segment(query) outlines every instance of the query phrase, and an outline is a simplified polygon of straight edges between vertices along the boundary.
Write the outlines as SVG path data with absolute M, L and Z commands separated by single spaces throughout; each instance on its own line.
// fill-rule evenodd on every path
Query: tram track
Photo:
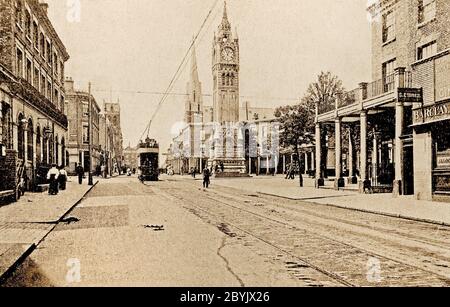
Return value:
M 187 184 L 182 190 L 178 184 L 176 190 L 169 187 L 160 187 L 158 188 L 174 197 L 188 209 L 194 209 L 213 217 L 216 222 L 225 222 L 232 227 L 237 229 L 249 236 L 253 237 L 290 256 L 295 258 L 314 269 L 346 286 L 361 286 L 372 285 L 367 280 L 364 270 L 368 259 L 375 258 L 382 261 L 384 274 L 393 275 L 382 284 L 391 285 L 449 285 L 448 276 L 443 276 L 417 266 L 409 264 L 383 254 L 374 252 L 355 245 L 347 243 L 300 228 L 294 223 L 269 216 L 266 212 L 257 212 L 253 210 L 249 210 L 248 206 L 237 205 L 238 200 L 230 200 L 224 201 L 224 196 L 219 192 L 221 199 L 206 193 L 197 198 L 192 191 L 193 184 Z M 344 259 L 347 254 L 354 256 L 350 259 L 351 265 L 344 263 L 340 260 L 338 265 L 329 265 L 333 263 L 332 255 L 341 255 Z M 300 245 L 300 249 L 294 247 L 286 241 L 294 242 L 299 238 L 308 239 Z M 325 258 L 321 260 L 309 254 L 303 250 L 316 251 Z M 273 237 L 273 233 L 265 233 L 266 229 L 276 229 L 277 236 Z M 407 276 L 408 281 L 397 279 Z M 321 248 L 322 245 L 328 246 L 328 250 Z M 238 197 L 235 193 L 231 198 Z M 260 224 L 260 230 L 256 225 Z

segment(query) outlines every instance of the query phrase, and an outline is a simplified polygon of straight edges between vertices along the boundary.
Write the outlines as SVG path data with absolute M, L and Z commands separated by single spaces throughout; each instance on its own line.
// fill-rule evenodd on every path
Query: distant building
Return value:
M 105 167 L 106 174 L 109 176 L 113 175 L 114 169 L 113 161 L 116 159 L 115 148 L 114 146 L 115 142 L 115 134 L 113 125 L 109 121 L 109 120 L 104 113 L 100 113 L 99 136 L 99 141 L 101 154 L 100 165 Z
M 91 168 L 91 172 L 95 172 L 100 167 L 101 163 L 100 138 L 100 109 L 94 97 L 87 92 L 76 90 L 72 79 L 68 78 L 65 83 L 66 95 L 66 107 L 69 126 L 68 131 L 68 142 L 67 147 L 70 173 L 75 173 L 76 164 L 81 164 L 87 173 L 90 164 Z M 89 131 L 89 120 L 91 120 L 91 131 Z M 91 152 L 89 152 L 89 144 L 91 144 Z M 91 110 L 91 117 L 89 114 Z
M 124 158 L 123 163 L 124 167 L 129 168 L 132 170 L 135 169 L 137 169 L 138 165 L 138 157 L 137 148 L 133 147 L 130 146 L 132 145 L 128 145 L 123 151 Z
M 106 117 L 110 123 L 113 129 L 114 137 L 114 150 L 115 156 L 113 159 L 113 164 L 116 165 L 119 170 L 123 167 L 123 138 L 121 126 L 121 114 L 120 103 L 118 102 L 116 103 L 104 103 L 104 113 Z

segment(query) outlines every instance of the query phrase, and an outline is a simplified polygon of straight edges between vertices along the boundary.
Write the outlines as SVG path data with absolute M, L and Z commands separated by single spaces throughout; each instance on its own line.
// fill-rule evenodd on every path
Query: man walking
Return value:
M 203 171 L 203 188 L 209 188 L 210 180 L 210 175 L 211 175 L 209 170 L 206 166 L 205 169 Z
M 80 165 L 82 164 L 77 164 L 76 168 L 76 172 L 78 176 L 78 181 L 81 186 L 82 183 L 84 174 L 84 170 L 82 166 Z
M 60 166 L 59 174 L 58 178 L 60 190 L 64 191 L 65 190 L 66 190 L 67 179 L 68 175 L 66 170 L 65 170 L 64 166 Z

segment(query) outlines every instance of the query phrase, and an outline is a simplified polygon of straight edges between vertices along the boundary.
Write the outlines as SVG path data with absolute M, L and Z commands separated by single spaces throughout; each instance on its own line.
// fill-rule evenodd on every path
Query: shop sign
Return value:
M 413 111 L 413 124 L 416 125 L 428 123 L 443 120 L 450 119 L 450 101 L 448 102 L 442 103 L 429 106 L 414 110 Z
M 423 101 L 423 91 L 420 87 L 419 89 L 413 88 L 399 88 L 398 91 L 398 100 L 399 102 L 412 103 L 422 103 Z
M 445 152 L 441 153 L 438 153 L 437 156 L 437 168 L 443 169 L 442 168 L 446 169 L 450 169 L 450 152 Z

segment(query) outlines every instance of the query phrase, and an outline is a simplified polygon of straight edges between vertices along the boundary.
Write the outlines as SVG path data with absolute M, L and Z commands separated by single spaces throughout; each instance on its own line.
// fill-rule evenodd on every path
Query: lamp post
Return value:
M 89 81 L 89 88 L 88 92 L 89 96 L 88 99 L 89 107 L 88 126 L 88 134 L 89 140 L 88 144 L 89 158 L 88 180 L 88 185 L 91 186 L 93 185 L 92 168 L 92 152 L 91 148 L 92 136 L 91 130 L 92 132 L 92 114 L 91 91 L 91 84 Z

